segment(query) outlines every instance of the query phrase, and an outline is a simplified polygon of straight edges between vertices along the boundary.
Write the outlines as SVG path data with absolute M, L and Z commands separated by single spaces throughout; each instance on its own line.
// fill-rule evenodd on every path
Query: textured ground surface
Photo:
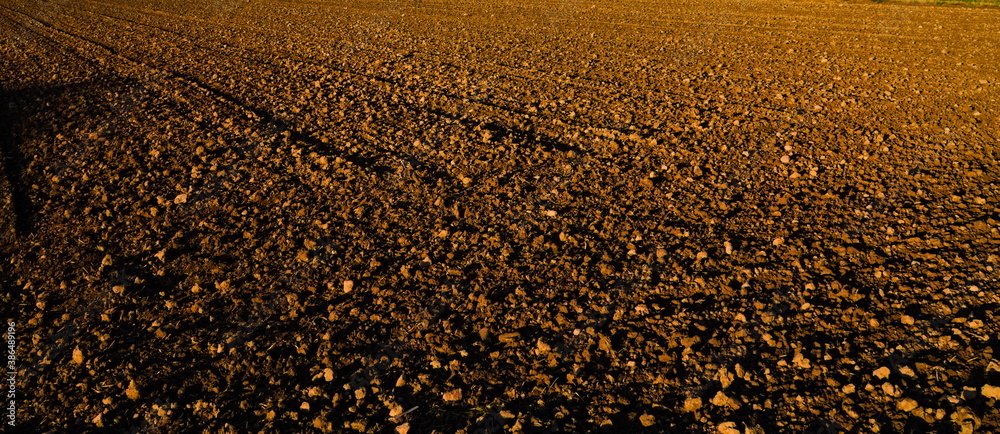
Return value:
M 18 322 L 20 427 L 65 432 L 295 431 L 452 432 L 547 431 L 810 432 L 988 432 L 1000 430 L 999 263 L 1000 10 L 859 3 L 680 1 L 239 1 L 11 0 L 0 3 L 1 151 L 0 216 L 4 316 Z

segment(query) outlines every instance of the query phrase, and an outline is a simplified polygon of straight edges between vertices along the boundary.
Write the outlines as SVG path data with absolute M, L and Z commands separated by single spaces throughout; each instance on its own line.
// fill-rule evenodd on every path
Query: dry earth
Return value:
M 2 261 L 4 317 L 17 322 L 19 427 L 25 431 L 92 432 L 457 432 L 544 431 L 679 432 L 998 432 L 1000 371 L 998 329 L 1000 246 L 999 10 L 844 2 L 732 1 L 551 1 L 6 0 L 0 6 Z

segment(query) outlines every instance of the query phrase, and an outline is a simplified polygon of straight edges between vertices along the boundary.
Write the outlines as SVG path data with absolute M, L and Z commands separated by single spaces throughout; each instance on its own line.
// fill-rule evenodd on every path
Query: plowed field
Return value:
M 6 0 L 0 3 L 0 154 L 0 282 L 4 289 L 4 316 L 16 332 L 16 427 L 31 432 L 708 432 L 1000 432 L 1000 223 L 1000 9 L 844 2 L 642 0 L 638 1 L 224 0 Z

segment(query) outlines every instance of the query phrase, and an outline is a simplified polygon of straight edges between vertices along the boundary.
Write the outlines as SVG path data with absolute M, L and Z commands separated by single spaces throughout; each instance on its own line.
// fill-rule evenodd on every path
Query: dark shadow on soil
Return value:
M 24 171 L 26 163 L 14 130 L 17 121 L 14 109 L 15 105 L 16 93 L 4 91 L 0 95 L 0 158 L 2 158 L 2 171 L 10 189 L 13 218 L 14 232 L 18 237 L 30 234 L 33 230 L 35 208 L 29 193 L 30 182 L 26 182 L 24 178 Z
M 89 119 L 97 123 L 108 118 L 110 108 L 102 104 L 94 104 L 93 101 L 107 101 L 110 105 L 117 102 L 110 99 L 109 94 L 123 94 L 136 85 L 137 81 L 107 76 L 102 76 L 94 79 L 73 83 L 43 87 L 5 88 L 0 91 L 0 168 L 10 191 L 12 220 L 14 232 L 18 238 L 33 234 L 38 228 L 38 198 L 32 195 L 32 187 L 38 180 L 33 179 L 28 169 L 40 151 L 60 154 L 59 149 L 26 149 L 27 144 L 37 140 L 42 146 L 58 146 L 53 137 L 68 133 L 52 127 L 54 119 L 71 124 L 80 119 Z M 71 166 L 78 153 L 71 152 L 67 158 L 49 164 L 56 167 Z M 83 147 L 84 143 L 74 143 L 76 149 Z M 74 130 L 82 127 L 74 125 Z

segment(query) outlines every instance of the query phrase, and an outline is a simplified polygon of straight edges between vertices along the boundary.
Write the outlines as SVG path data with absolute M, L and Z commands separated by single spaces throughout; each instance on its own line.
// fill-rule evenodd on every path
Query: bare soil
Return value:
M 1000 120 L 1000 10 L 857 2 L 706 1 L 152 0 L 11 0 L 0 3 L 0 149 L 4 175 L 0 181 L 0 282 L 4 289 L 3 317 L 17 323 L 19 429 L 52 432 L 720 432 L 998 432 L 1000 278 Z

